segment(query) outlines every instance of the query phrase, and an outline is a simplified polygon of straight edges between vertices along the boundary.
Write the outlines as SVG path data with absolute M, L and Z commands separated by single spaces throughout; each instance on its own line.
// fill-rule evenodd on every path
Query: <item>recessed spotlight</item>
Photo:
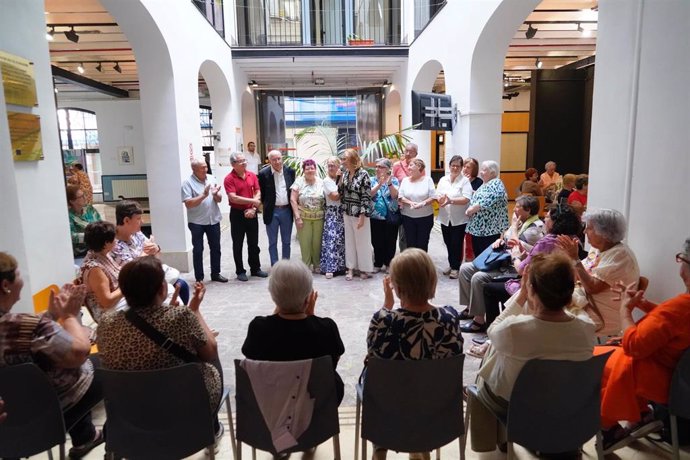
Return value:
M 86 71 L 85 70 L 83 66 L 83 63 L 80 63 L 77 67 L 77 71 L 81 74 L 82 74 Z
M 46 39 L 49 41 L 54 41 L 55 28 L 51 26 L 51 30 L 46 33 Z
M 536 34 L 538 29 L 534 28 L 531 23 L 529 25 L 528 23 L 528 28 L 525 33 L 526 38 L 528 39 L 532 39 Z
M 75 32 L 74 27 L 73 25 L 70 30 L 64 32 L 65 37 L 69 40 L 75 43 L 79 43 L 79 35 Z

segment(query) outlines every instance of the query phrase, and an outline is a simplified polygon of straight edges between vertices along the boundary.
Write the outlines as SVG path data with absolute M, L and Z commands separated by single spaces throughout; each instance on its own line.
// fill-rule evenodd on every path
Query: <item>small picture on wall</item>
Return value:
M 118 163 L 121 165 L 130 165 L 134 164 L 133 147 L 131 146 L 126 146 L 122 147 L 118 147 Z

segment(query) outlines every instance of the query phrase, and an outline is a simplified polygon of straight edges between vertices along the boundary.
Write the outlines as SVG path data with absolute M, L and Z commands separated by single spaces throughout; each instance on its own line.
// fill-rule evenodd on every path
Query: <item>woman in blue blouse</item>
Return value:
M 490 245 L 500 237 L 503 232 L 509 227 L 506 190 L 502 181 L 498 178 L 499 172 L 499 165 L 494 161 L 484 161 L 481 165 L 479 173 L 484 183 L 473 195 L 466 213 L 471 218 L 467 225 L 466 232 L 472 235 L 472 247 L 475 255 L 479 255 Z
M 376 175 L 371 178 L 373 206 L 371 218 L 371 235 L 374 254 L 374 272 L 378 272 L 385 266 L 386 270 L 390 267 L 390 263 L 396 252 L 396 244 L 400 222 L 397 199 L 398 195 L 399 182 L 391 173 L 392 164 L 390 160 L 383 158 L 376 161 Z M 398 215 L 398 223 L 386 218 L 391 215 Z

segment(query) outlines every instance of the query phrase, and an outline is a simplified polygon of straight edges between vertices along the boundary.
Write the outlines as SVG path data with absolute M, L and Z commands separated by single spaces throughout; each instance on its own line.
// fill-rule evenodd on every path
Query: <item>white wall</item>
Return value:
M 59 101 L 59 107 L 79 108 L 95 112 L 97 118 L 102 174 L 107 175 L 140 174 L 146 174 L 146 157 L 143 126 L 142 122 L 140 101 L 131 99 L 121 100 L 87 101 L 76 102 L 72 101 Z M 118 163 L 117 149 L 122 146 L 132 146 L 134 154 L 134 163 L 130 165 L 122 165 Z
M 652 1 L 638 0 L 611 0 L 600 3 L 596 72 L 594 86 L 590 163 L 589 208 L 615 208 L 625 213 L 629 219 L 628 242 L 636 253 L 642 274 L 650 279 L 649 297 L 658 301 L 683 291 L 674 257 L 681 248 L 683 240 L 690 236 L 690 206 L 686 198 L 690 196 L 690 156 L 687 149 L 690 144 L 690 117 L 686 108 L 690 105 L 690 93 L 687 89 L 687 77 L 690 73 L 690 2 L 683 0 Z
M 60 285 L 74 278 L 73 262 L 60 150 L 48 47 L 45 37 L 45 19 L 42 1 L 3 0 L 0 18 L 0 41 L 2 50 L 30 60 L 34 65 L 38 105 L 31 113 L 41 116 L 41 137 L 45 159 L 37 162 L 13 162 L 5 112 L 14 108 L 5 104 L 4 96 L 0 96 L 0 181 L 0 201 L 3 211 L 0 227 L 0 251 L 6 251 L 17 257 L 25 282 L 21 300 L 13 312 L 33 312 L 33 306 L 31 297 L 36 292 L 53 283 Z
M 514 97 L 509 100 L 502 99 L 502 107 L 503 111 L 530 111 L 530 91 L 520 91 L 517 97 Z

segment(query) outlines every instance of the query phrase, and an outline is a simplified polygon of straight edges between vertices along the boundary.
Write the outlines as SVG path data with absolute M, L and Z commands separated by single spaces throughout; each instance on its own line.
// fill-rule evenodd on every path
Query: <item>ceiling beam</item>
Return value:
M 109 85 L 100 82 L 66 70 L 53 65 L 51 67 L 53 77 L 59 81 L 63 81 L 105 94 L 120 98 L 128 98 L 129 94 L 128 91 Z

